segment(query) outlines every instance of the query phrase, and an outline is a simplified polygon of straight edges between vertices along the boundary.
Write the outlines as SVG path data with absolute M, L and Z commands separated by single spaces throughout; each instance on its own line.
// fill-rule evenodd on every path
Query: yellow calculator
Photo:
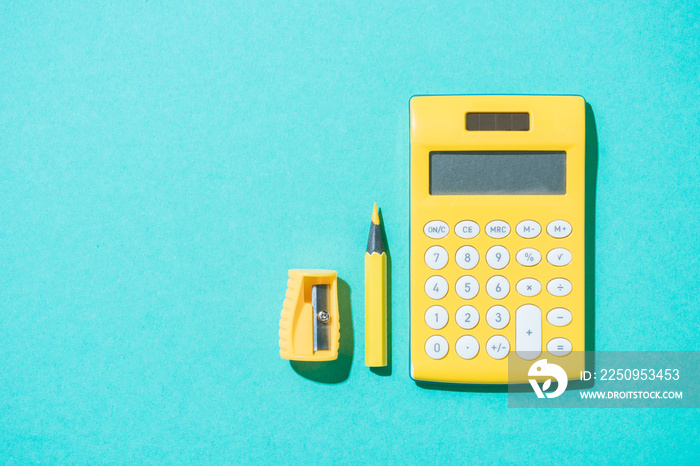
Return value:
M 415 96 L 410 101 L 411 134 L 410 305 L 411 377 L 417 381 L 480 384 L 523 383 L 508 376 L 508 360 L 514 356 L 525 362 L 547 357 L 552 364 L 575 352 L 584 352 L 585 112 L 585 100 L 578 96 Z

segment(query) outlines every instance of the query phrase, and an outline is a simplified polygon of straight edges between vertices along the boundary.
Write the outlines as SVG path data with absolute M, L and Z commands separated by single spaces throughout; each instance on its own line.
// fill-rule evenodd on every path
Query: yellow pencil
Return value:
M 387 366 L 387 259 L 382 238 L 380 223 L 376 202 L 373 212 L 367 249 L 365 257 L 365 366 L 380 367 Z

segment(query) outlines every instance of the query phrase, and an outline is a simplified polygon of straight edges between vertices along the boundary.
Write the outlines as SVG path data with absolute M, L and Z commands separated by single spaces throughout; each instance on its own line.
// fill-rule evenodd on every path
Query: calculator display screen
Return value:
M 430 195 L 557 195 L 566 193 L 566 152 L 562 151 L 472 151 L 450 152 L 435 151 L 430 153 Z

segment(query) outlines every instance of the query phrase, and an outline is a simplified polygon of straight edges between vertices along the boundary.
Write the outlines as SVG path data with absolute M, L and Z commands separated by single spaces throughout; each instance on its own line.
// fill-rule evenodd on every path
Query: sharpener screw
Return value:
M 326 311 L 320 311 L 319 313 L 318 311 L 317 317 L 318 321 L 322 323 L 327 323 L 329 320 L 330 316 L 328 312 Z

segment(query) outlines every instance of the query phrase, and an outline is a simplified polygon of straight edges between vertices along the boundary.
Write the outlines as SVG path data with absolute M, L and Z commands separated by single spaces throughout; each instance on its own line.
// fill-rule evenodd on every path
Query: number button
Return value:
M 425 255 L 425 259 L 426 265 L 432 269 L 437 270 L 444 268 L 448 261 L 448 253 L 443 247 L 439 246 L 432 246 L 426 251 Z
M 432 306 L 425 312 L 425 321 L 427 325 L 431 328 L 435 330 L 439 330 L 445 327 L 449 319 L 447 310 L 441 306 Z
M 516 286 L 516 290 L 523 296 L 530 297 L 539 294 L 541 290 L 541 286 L 540 282 L 535 279 L 531 278 L 526 278 L 519 281 Z
M 486 286 L 487 294 L 491 297 L 495 299 L 503 299 L 508 295 L 510 288 L 509 282 L 505 277 L 501 276 L 492 276 L 487 282 Z
M 426 342 L 425 347 L 426 354 L 433 359 L 441 359 L 445 357 L 449 349 L 448 341 L 443 337 L 438 335 L 434 335 L 429 338 Z
M 492 337 L 487 341 L 486 346 L 487 352 L 492 358 L 497 359 L 501 359 L 505 358 L 508 354 L 510 349 L 509 341 L 505 337 L 501 335 L 497 335 Z
M 516 259 L 518 263 L 524 266 L 533 266 L 538 264 L 541 260 L 541 256 L 540 252 L 535 249 L 531 248 L 526 248 L 519 251 L 516 255 Z
M 472 359 L 478 354 L 479 350 L 479 345 L 478 341 L 475 337 L 468 335 L 460 337 L 456 343 L 455 348 L 456 351 L 459 356 L 464 359 Z
M 556 220 L 549 223 L 547 227 L 547 232 L 551 237 L 556 238 L 564 238 L 570 235 L 572 230 L 571 225 L 567 221 L 561 220 Z
M 456 261 L 459 267 L 463 269 L 469 270 L 475 267 L 479 260 L 479 255 L 477 251 L 474 247 L 470 246 L 464 246 L 459 248 L 456 254 Z
M 477 236 L 480 230 L 479 226 L 476 222 L 468 220 L 464 220 L 456 224 L 455 229 L 455 234 L 461 238 L 467 239 L 471 239 Z
M 448 288 L 448 284 L 444 277 L 438 276 L 432 276 L 426 281 L 425 286 L 425 291 L 428 296 L 433 299 L 441 299 L 447 294 Z
M 568 354 L 572 351 L 572 345 L 570 341 L 564 338 L 554 338 L 547 343 L 547 351 L 551 354 L 555 356 L 564 356 Z
M 479 289 L 479 285 L 477 280 L 472 276 L 462 276 L 457 280 L 456 285 L 456 291 L 458 295 L 463 299 L 471 299 L 475 297 L 478 293 Z
M 507 326 L 510 318 L 509 311 L 503 306 L 497 305 L 499 306 L 494 306 L 489 309 L 486 316 L 486 320 L 489 326 L 495 329 L 501 329 Z
M 456 314 L 456 321 L 459 326 L 464 329 L 468 330 L 474 328 L 478 324 L 479 320 L 479 314 L 477 310 L 472 306 L 465 305 L 459 308 Z
M 504 221 L 499 220 L 495 220 L 488 223 L 485 228 L 486 234 L 492 238 L 496 239 L 500 239 L 506 237 L 510 232 L 510 225 Z
M 555 326 L 562 327 L 568 325 L 572 320 L 572 316 L 571 312 L 564 308 L 556 308 L 549 311 L 547 315 L 547 320 L 550 324 Z
M 504 268 L 509 262 L 510 257 L 508 251 L 505 247 L 501 246 L 492 246 L 487 252 L 486 256 L 486 260 L 489 266 L 495 269 L 499 270 Z
M 568 295 L 572 290 L 572 286 L 571 282 L 566 279 L 562 278 L 557 278 L 550 281 L 547 285 L 547 290 L 551 295 L 560 297 Z
M 555 266 L 563 266 L 567 265 L 571 262 L 572 258 L 571 252 L 566 249 L 562 248 L 555 248 L 550 251 L 547 255 L 547 261 L 551 264 Z
M 526 220 L 519 223 L 516 227 L 516 233 L 521 237 L 529 239 L 537 237 L 541 231 L 541 226 L 536 222 L 532 220 Z
M 449 231 L 449 227 L 445 222 L 438 220 L 434 220 L 427 223 L 424 227 L 424 231 L 425 235 L 432 239 L 439 239 L 443 238 L 447 235 Z

